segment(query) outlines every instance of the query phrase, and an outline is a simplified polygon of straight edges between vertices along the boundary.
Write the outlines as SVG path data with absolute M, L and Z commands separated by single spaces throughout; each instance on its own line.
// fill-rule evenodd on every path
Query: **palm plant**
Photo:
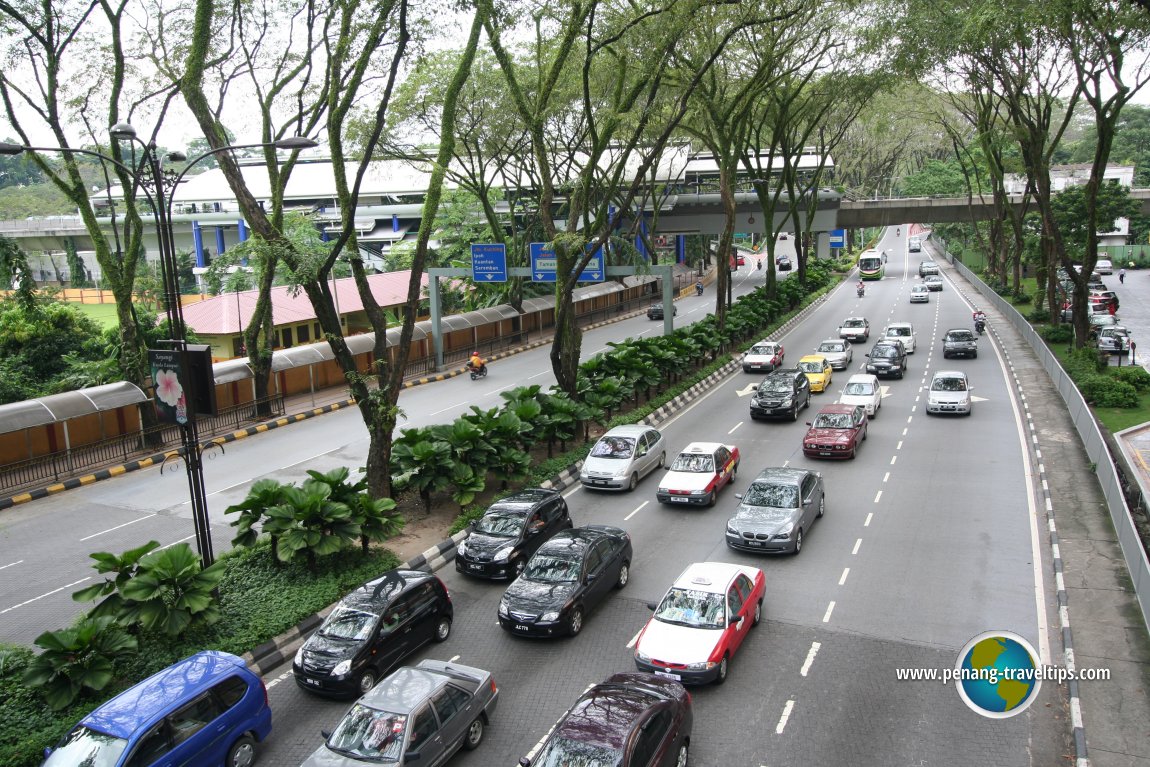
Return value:
M 546 417 L 544 424 L 544 429 L 548 443 L 548 458 L 553 457 L 553 445 L 556 440 L 561 442 L 561 450 L 566 451 L 566 442 L 575 436 L 577 429 L 578 405 L 564 393 L 558 390 L 547 396 L 544 406 Z
M 454 465 L 450 447 L 447 443 L 433 439 L 430 429 L 404 430 L 404 440 L 396 443 L 393 449 L 393 467 L 398 466 L 400 473 L 393 475 L 393 481 L 398 489 L 415 488 L 424 502 L 425 513 L 430 514 L 431 494 L 442 490 L 449 486 Z M 406 439 L 411 432 L 418 432 L 419 441 L 411 442 Z
M 115 577 L 92 585 L 73 593 L 72 597 L 74 601 L 83 602 L 94 600 L 102 597 L 101 601 L 86 614 L 92 618 L 109 617 L 125 625 L 135 625 L 138 621 L 138 609 L 122 596 L 120 588 L 138 574 L 140 560 L 161 545 L 154 540 L 116 556 L 108 552 L 98 552 L 88 555 L 97 562 L 93 566 L 98 573 L 115 573 Z
M 473 422 L 462 416 L 449 424 L 442 424 L 431 427 L 432 438 L 448 445 L 455 463 L 469 466 L 479 472 L 484 472 L 499 448 L 490 441 L 487 433 Z
M 465 463 L 456 463 L 451 478 L 451 484 L 454 489 L 452 493 L 452 498 L 459 506 L 461 511 L 486 489 L 486 483 L 485 479 L 486 469 L 478 470 Z
M 220 612 L 215 591 L 226 571 L 226 564 L 222 559 L 203 569 L 199 557 L 187 543 L 180 543 L 149 554 L 140 561 L 138 574 L 122 585 L 120 591 L 125 599 L 135 603 L 140 625 L 146 630 L 157 630 L 169 637 L 182 636 L 192 625 L 209 625 L 219 620 Z
M 397 535 L 404 526 L 405 521 L 401 515 L 394 512 L 397 506 L 396 501 L 390 498 L 373 498 L 366 492 L 361 492 L 349 504 L 353 521 L 360 526 L 360 543 L 362 552 L 367 555 L 370 542 L 382 542 Z
M 506 490 L 511 482 L 521 481 L 528 476 L 531 466 L 531 457 L 525 452 L 515 448 L 509 448 L 500 451 L 496 457 L 495 462 L 489 469 L 494 478 L 500 482 L 500 490 Z
M 225 509 L 224 514 L 238 513 L 239 517 L 231 523 L 238 530 L 232 541 L 233 546 L 251 547 L 256 544 L 259 534 L 257 527 L 266 510 L 283 502 L 283 490 L 289 486 L 272 479 L 266 478 L 255 481 L 244 500 Z M 278 537 L 271 536 L 271 554 L 274 562 L 278 563 Z
M 86 617 L 72 627 L 62 630 L 42 633 L 33 642 L 44 651 L 30 661 L 22 679 L 27 687 L 39 689 L 50 707 L 56 711 L 68 707 L 84 690 L 101 691 L 113 680 L 115 658 L 137 650 L 137 639 L 125 632 L 110 615 L 98 618 Z
M 283 503 L 266 510 L 265 530 L 281 539 L 278 554 L 282 561 L 289 561 L 302 551 L 305 555 L 309 568 L 314 570 L 318 556 L 328 556 L 354 543 L 360 537 L 361 529 L 354 519 L 349 505 L 331 499 L 332 487 L 326 483 L 310 479 L 298 487 L 289 487 L 285 490 Z

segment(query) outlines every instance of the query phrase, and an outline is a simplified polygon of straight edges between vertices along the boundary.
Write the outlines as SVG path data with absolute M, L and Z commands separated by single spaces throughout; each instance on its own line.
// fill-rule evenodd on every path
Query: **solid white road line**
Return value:
M 1 566 L 0 565 L 0 570 L 6 569 L 6 568 L 20 564 L 24 562 L 24 560 L 20 560 Z
M 818 641 L 813 642 L 800 671 L 801 676 L 806 677 L 821 646 L 821 645 Z
M 156 516 L 156 514 L 149 514 L 144 516 L 105 530 L 90 535 L 80 539 L 78 539 L 82 542 L 106 533 L 114 531 L 146 519 Z
M 624 518 L 624 521 L 628 521 L 644 507 L 649 504 L 649 501 L 645 501 L 636 508 L 629 514 Z
M 1 615 L 49 596 L 89 580 L 91 580 L 91 577 L 86 577 L 77 581 L 70 583 L 48 592 L 5 609 L 0 610 Z
M 782 734 L 784 730 L 794 706 L 794 699 L 789 699 L 785 705 L 782 714 L 776 727 L 776 734 Z

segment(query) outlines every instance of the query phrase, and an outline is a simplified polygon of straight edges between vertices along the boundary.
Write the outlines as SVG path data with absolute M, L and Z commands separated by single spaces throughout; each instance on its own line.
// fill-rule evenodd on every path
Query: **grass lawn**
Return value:
M 72 306 L 80 310 L 90 317 L 103 328 L 109 328 L 116 327 L 118 323 L 115 304 L 91 304 L 71 303 Z

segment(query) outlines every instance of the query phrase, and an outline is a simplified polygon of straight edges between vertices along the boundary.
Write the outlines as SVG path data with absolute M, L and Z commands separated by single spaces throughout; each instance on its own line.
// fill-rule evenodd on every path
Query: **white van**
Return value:
M 1101 275 L 1108 275 L 1113 274 L 1113 265 L 1111 260 L 1107 259 L 1098 259 L 1094 270 Z

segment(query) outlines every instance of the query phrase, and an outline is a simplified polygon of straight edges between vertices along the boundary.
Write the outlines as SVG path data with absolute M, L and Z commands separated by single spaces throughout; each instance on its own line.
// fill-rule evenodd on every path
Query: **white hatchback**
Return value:
M 881 407 L 882 395 L 881 386 L 877 377 L 872 374 L 856 374 L 849 378 L 846 385 L 842 391 L 839 401 L 842 404 L 856 406 L 860 405 L 864 407 L 868 416 L 875 417 Z
M 883 338 L 886 340 L 898 340 L 902 343 L 907 354 L 914 354 L 916 347 L 916 335 L 913 324 L 909 322 L 898 322 L 887 325 L 883 332 Z
M 969 416 L 972 412 L 972 388 L 965 373 L 960 371 L 938 371 L 933 376 L 929 388 L 926 412 L 932 414 L 955 413 Z

